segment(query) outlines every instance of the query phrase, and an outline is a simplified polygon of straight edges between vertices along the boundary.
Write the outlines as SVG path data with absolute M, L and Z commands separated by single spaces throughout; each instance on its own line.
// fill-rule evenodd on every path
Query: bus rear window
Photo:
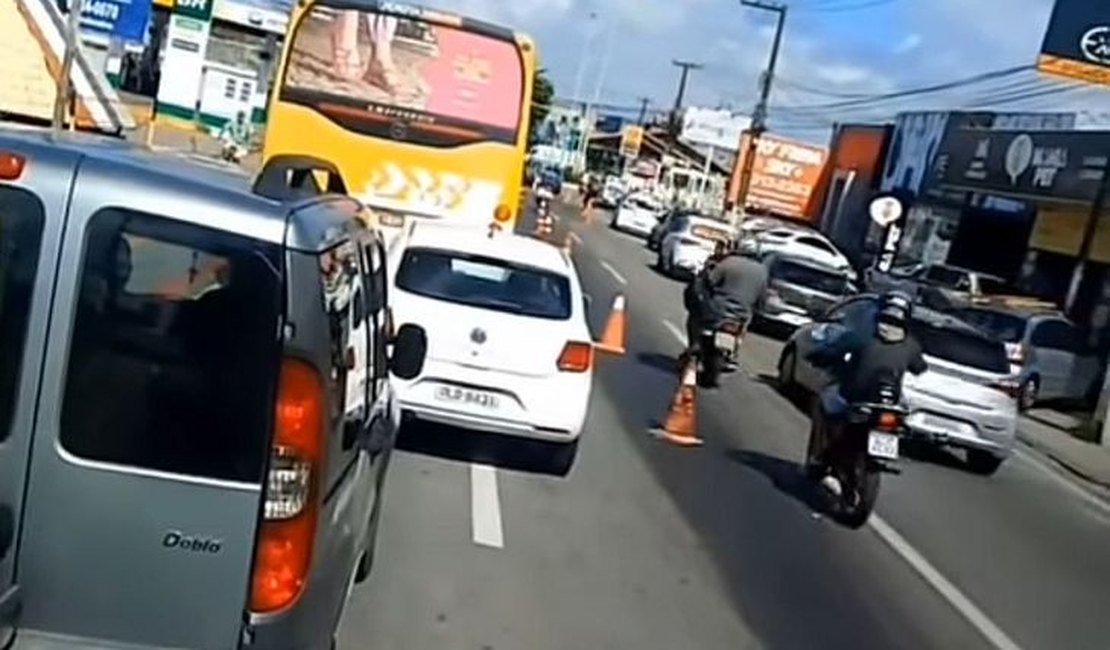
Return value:
M 464 136 L 468 134 L 513 142 L 520 123 L 524 85 L 523 63 L 516 42 L 483 33 L 370 10 L 334 9 L 318 5 L 303 17 L 292 36 L 281 98 L 314 107 L 345 125 L 356 123 L 404 123 L 409 131 Z

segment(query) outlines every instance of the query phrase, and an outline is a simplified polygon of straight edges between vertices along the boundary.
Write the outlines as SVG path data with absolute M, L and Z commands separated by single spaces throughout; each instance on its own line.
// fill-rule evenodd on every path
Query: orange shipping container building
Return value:
M 752 176 L 745 207 L 768 211 L 782 216 L 809 221 L 813 221 L 820 208 L 817 190 L 821 182 L 828 154 L 825 148 L 766 134 L 759 139 L 752 169 Z M 740 153 L 729 184 L 728 200 L 737 204 L 740 191 L 740 177 L 745 161 L 750 136 L 746 133 L 741 140 Z

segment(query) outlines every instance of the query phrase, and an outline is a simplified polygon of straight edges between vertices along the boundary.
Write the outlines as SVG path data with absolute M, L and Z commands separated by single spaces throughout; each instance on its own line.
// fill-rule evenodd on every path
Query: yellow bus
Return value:
M 511 225 L 519 212 L 536 58 L 535 46 L 528 37 L 498 26 L 440 11 L 382 0 L 306 0 L 295 4 L 269 107 L 263 154 L 265 164 L 281 156 L 308 156 L 333 163 L 349 193 L 365 202 L 381 226 L 400 226 L 410 217 L 428 217 L 486 226 L 496 214 Z

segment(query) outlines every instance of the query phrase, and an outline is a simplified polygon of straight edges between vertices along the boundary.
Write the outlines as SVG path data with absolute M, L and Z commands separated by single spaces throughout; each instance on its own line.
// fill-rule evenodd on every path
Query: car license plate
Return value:
M 899 439 L 897 435 L 875 431 L 869 433 L 868 450 L 869 455 L 874 457 L 891 460 L 897 460 L 899 457 Z
M 487 392 L 451 386 L 441 386 L 436 389 L 435 395 L 437 400 L 459 404 L 473 405 L 490 410 L 497 410 L 500 404 L 499 399 L 496 395 Z

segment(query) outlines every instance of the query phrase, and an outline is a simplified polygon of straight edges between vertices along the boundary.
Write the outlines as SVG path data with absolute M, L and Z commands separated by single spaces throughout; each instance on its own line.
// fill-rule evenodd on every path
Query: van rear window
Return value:
M 260 483 L 270 432 L 279 355 L 278 322 L 281 305 L 281 258 L 278 247 L 208 229 L 156 217 L 108 209 L 95 215 L 88 225 L 61 419 L 60 442 L 70 453 L 90 460 L 201 477 Z
M 31 302 L 40 253 L 44 219 L 43 205 L 34 195 L 24 190 L 0 186 L 0 442 L 8 437 L 15 411 Z

